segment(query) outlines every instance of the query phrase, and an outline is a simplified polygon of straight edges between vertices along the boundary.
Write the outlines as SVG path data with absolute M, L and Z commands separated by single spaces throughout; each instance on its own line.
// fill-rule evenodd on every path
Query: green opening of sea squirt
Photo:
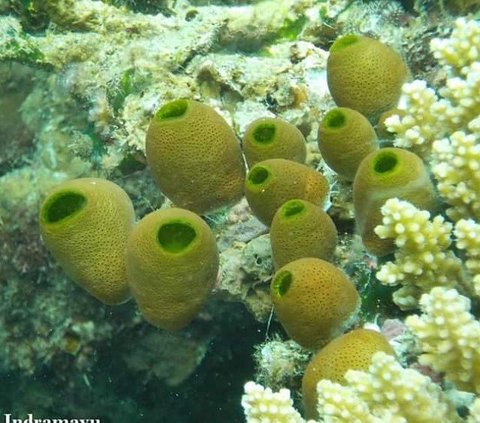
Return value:
M 188 248 L 197 236 L 195 229 L 187 222 L 176 221 L 163 224 L 158 230 L 157 237 L 159 243 L 164 250 L 170 253 L 179 253 Z
M 380 152 L 376 155 L 374 160 L 373 167 L 375 172 L 379 174 L 384 174 L 390 172 L 394 170 L 398 164 L 398 158 L 396 154 L 388 151 Z
M 251 169 L 248 175 L 248 181 L 253 185 L 260 185 L 264 183 L 269 177 L 270 173 L 268 169 L 262 166 L 257 165 Z
M 275 125 L 271 123 L 259 123 L 255 128 L 253 132 L 253 137 L 255 141 L 261 144 L 270 144 L 274 139 L 276 131 Z
M 156 112 L 155 117 L 156 120 L 164 120 L 166 119 L 180 117 L 184 115 L 188 107 L 188 100 L 175 100 L 164 105 Z
M 293 281 L 293 277 L 292 272 L 284 270 L 286 271 L 281 271 L 275 278 L 273 282 L 273 288 L 275 293 L 280 297 L 284 296 L 289 290 Z
M 282 210 L 284 218 L 285 217 L 291 217 L 295 216 L 299 214 L 305 210 L 305 206 L 304 203 L 300 200 L 290 200 L 282 206 Z
M 346 119 L 345 115 L 342 110 L 338 109 L 333 109 L 326 114 L 322 122 L 322 126 L 329 128 L 336 129 L 343 127 L 345 125 Z
M 48 223 L 55 223 L 72 216 L 81 211 L 87 203 L 87 199 L 83 194 L 70 191 L 62 191 L 51 196 L 47 201 L 43 209 L 43 218 Z
M 355 43 L 359 40 L 358 36 L 354 34 L 348 34 L 338 39 L 334 42 L 330 48 L 329 52 L 336 52 Z

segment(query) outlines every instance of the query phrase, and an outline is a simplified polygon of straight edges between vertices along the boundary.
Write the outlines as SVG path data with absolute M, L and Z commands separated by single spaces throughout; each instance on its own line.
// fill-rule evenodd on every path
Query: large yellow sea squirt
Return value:
M 354 285 L 345 274 L 331 263 L 317 258 L 302 258 L 287 264 L 278 270 L 271 283 L 271 296 L 277 317 L 290 337 L 305 348 L 318 349 L 331 339 L 343 333 L 356 319 L 360 305 L 360 298 Z
M 144 317 L 155 326 L 172 331 L 181 329 L 193 319 L 205 302 L 216 281 L 219 264 L 219 256 L 214 235 L 206 223 L 194 213 L 184 209 L 172 208 L 159 210 L 149 214 L 136 224 L 129 238 L 127 250 L 127 268 L 129 284 L 133 295 Z
M 64 182 L 51 191 L 41 206 L 39 219 L 41 234 L 46 245 L 65 271 L 69 277 L 98 299 L 107 304 L 117 304 L 129 299 L 129 292 L 126 273 L 125 256 L 128 235 L 133 226 L 135 218 L 133 206 L 128 196 L 118 185 L 106 180 L 95 178 L 82 178 Z
M 233 131 L 224 119 L 210 106 L 189 99 L 182 99 L 167 103 L 157 111 L 150 124 L 146 138 L 146 158 L 155 180 L 162 192 L 177 206 L 202 214 L 210 212 L 238 201 L 242 196 L 245 171 L 240 145 Z
M 416 154 L 400 148 L 388 147 L 369 154 L 364 158 L 360 164 L 353 183 L 353 198 L 356 223 L 364 245 L 373 255 L 382 256 L 394 252 L 394 244 L 392 239 L 381 239 L 375 232 L 375 227 L 382 223 L 381 207 L 390 198 L 398 198 L 410 202 L 419 208 L 434 212 L 438 209 L 438 200 L 435 189 L 423 161 Z
M 375 119 L 383 112 L 396 106 L 401 94 L 401 87 L 410 74 L 407 66 L 399 54 L 382 42 L 372 38 L 354 34 L 347 34 L 337 39 L 329 49 L 329 57 L 327 63 L 327 81 L 330 92 L 337 106 L 350 108 L 358 111 L 370 119 Z

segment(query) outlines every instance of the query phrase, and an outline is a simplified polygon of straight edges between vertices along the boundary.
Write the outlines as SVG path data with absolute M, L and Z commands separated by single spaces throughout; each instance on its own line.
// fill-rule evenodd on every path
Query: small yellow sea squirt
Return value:
M 306 200 L 320 207 L 324 207 L 328 204 L 329 188 L 328 182 L 322 174 L 305 165 L 285 159 L 270 159 L 258 163 L 248 172 L 245 184 L 245 195 L 254 215 L 265 225 L 269 226 L 278 208 L 288 200 L 297 198 Z
M 272 281 L 270 290 L 275 312 L 282 325 L 290 337 L 305 348 L 316 349 L 340 334 L 352 324 L 356 317 L 360 304 L 360 297 L 354 285 L 343 272 L 329 262 L 316 258 L 302 258 L 289 263 L 278 270 Z
M 296 126 L 286 121 L 276 118 L 260 118 L 251 123 L 247 128 L 243 137 L 243 150 L 248 166 L 251 167 L 257 163 L 264 160 L 276 158 L 280 158 L 295 161 L 301 163 L 305 163 L 306 155 L 306 144 L 304 136 Z
M 129 299 L 125 259 L 127 238 L 134 224 L 135 216 L 132 204 L 127 194 L 117 185 L 110 181 L 96 178 L 81 178 L 64 182 L 51 191 L 41 206 L 39 219 L 41 234 L 46 245 L 69 277 L 98 299 L 107 304 L 119 304 Z
M 195 316 L 204 304 L 216 281 L 219 265 L 219 256 L 214 235 L 209 227 L 197 214 L 184 209 L 173 208 L 158 210 L 149 214 L 136 224 L 129 237 L 127 251 L 127 270 L 129 283 L 133 295 L 144 317 L 155 326 L 170 331 L 178 330 L 186 326 Z
M 390 198 L 398 198 L 410 202 L 419 208 L 427 210 L 433 213 L 438 209 L 438 199 L 432 182 L 423 161 L 415 154 L 400 148 L 389 147 L 381 149 L 368 155 L 361 163 L 356 174 L 353 185 L 353 198 L 356 223 L 364 245 L 371 253 L 380 256 L 393 252 L 394 244 L 392 239 L 381 239 L 374 231 L 375 227 L 382 223 L 381 207 Z
M 274 217 L 270 229 L 270 234 L 272 249 L 272 258 L 277 269 L 294 260 L 307 257 L 315 257 L 329 261 L 331 259 L 335 250 L 337 243 L 337 230 L 334 223 L 328 214 L 321 208 L 305 200 L 298 199 L 294 199 L 286 202 L 279 208 Z
M 368 120 L 360 113 L 355 110 L 348 108 L 341 107 L 330 110 L 325 116 L 319 126 L 318 137 L 318 143 L 321 154 L 327 165 L 340 175 L 349 180 L 353 180 L 356 172 L 361 161 L 370 153 L 378 149 L 378 140 L 374 129 Z
M 337 106 L 355 109 L 370 119 L 374 119 L 383 112 L 396 106 L 401 94 L 401 88 L 409 74 L 408 68 L 398 53 L 385 44 L 375 39 L 355 34 L 347 34 L 337 39 L 330 48 L 327 63 L 327 80 L 330 92 Z
M 152 119 L 146 137 L 146 158 L 154 178 L 161 191 L 178 207 L 185 208 L 199 214 L 207 213 L 236 202 L 241 198 L 245 176 L 245 168 L 240 146 L 234 132 L 223 118 L 210 106 L 188 99 L 171 101 L 160 108 Z

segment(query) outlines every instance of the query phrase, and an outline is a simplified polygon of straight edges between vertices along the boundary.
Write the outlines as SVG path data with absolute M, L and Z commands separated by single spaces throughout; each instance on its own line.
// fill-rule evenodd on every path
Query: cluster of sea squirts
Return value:
M 146 157 L 157 186 L 177 207 L 154 211 L 135 223 L 134 209 L 126 193 L 112 182 L 95 178 L 83 178 L 65 182 L 50 192 L 40 208 L 40 226 L 44 242 L 69 276 L 96 298 L 108 304 L 119 304 L 133 296 L 146 320 L 163 329 L 177 330 L 187 326 L 204 304 L 217 278 L 219 257 L 214 234 L 199 215 L 233 204 L 245 195 L 253 214 L 270 229 L 273 259 L 276 271 L 271 284 L 271 295 L 277 317 L 290 337 L 304 347 L 318 352 L 306 370 L 303 383 L 303 396 L 307 415 L 315 416 L 316 381 L 325 377 L 341 383 L 346 369 L 367 369 L 372 354 L 379 350 L 393 353 L 387 341 L 378 333 L 359 328 L 342 335 L 354 322 L 360 305 L 360 298 L 354 285 L 342 271 L 330 263 L 338 240 L 335 224 L 326 212 L 329 194 L 328 182 L 321 173 L 305 165 L 306 150 L 304 137 L 295 126 L 276 118 L 261 118 L 251 123 L 244 135 L 241 147 L 233 131 L 224 119 L 209 106 L 192 100 L 180 99 L 166 104 L 156 112 L 147 131 Z M 327 65 L 327 82 L 337 107 L 327 112 L 319 126 L 318 143 L 324 161 L 342 178 L 352 181 L 354 205 L 357 227 L 366 249 L 379 256 L 392 252 L 394 244 L 375 235 L 374 229 L 381 221 L 380 208 L 389 197 L 399 197 L 432 212 L 438 206 L 435 191 L 422 160 L 413 153 L 380 143 L 373 126 L 395 107 L 409 71 L 401 56 L 383 43 L 367 37 L 351 34 L 337 39 L 330 49 Z M 250 168 L 246 174 L 244 160 Z

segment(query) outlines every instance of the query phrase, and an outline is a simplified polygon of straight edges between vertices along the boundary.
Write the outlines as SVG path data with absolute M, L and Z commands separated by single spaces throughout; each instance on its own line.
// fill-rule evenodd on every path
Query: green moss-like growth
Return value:
M 273 142 L 276 132 L 276 128 L 274 124 L 270 123 L 262 123 L 257 126 L 254 130 L 253 137 L 255 141 L 261 144 L 268 144 Z
M 10 25 L 7 23 L 7 27 L 4 33 L 2 33 L 2 47 L 0 53 L 0 62 L 17 62 L 31 66 L 46 69 L 53 69 L 53 64 L 48 61 L 40 47 L 37 39 L 24 31 L 19 25 Z
M 48 8 L 48 1 L 42 0 L 10 0 L 10 8 L 14 10 L 17 15 L 21 19 L 22 27 L 29 31 L 37 31 L 44 30 L 48 25 L 50 20 Z
M 188 101 L 180 99 L 182 100 L 176 100 L 166 104 L 163 106 L 156 112 L 155 117 L 156 120 L 163 120 L 180 117 L 185 114 L 188 107 Z
M 134 84 L 134 77 L 135 73 L 134 68 L 130 68 L 125 71 L 118 82 L 118 90 L 112 102 L 114 109 L 117 110 L 122 106 L 125 99 L 128 95 L 132 92 Z
M 117 80 L 107 88 L 107 93 L 109 101 L 112 106 L 114 111 L 117 112 L 124 106 L 125 99 L 132 94 L 139 94 L 148 87 L 150 81 L 145 75 L 140 72 L 136 72 L 136 68 L 132 67 L 124 71 Z
M 42 210 L 43 215 L 46 223 L 55 223 L 73 216 L 81 211 L 87 205 L 87 199 L 83 194 L 70 191 L 62 191 L 49 198 Z
M 287 271 L 283 271 L 278 274 L 275 278 L 273 282 L 273 292 L 280 297 L 284 296 L 289 290 L 292 284 L 293 280 L 293 276 L 291 272 Z
M 393 293 L 398 289 L 397 287 L 384 285 L 377 280 L 370 269 L 366 269 L 355 278 L 358 282 L 357 288 L 358 287 L 361 298 L 361 314 L 366 321 L 374 321 L 376 317 L 380 315 L 389 318 L 405 318 L 405 313 L 396 306 L 392 298 Z
M 287 18 L 284 22 L 283 26 L 279 29 L 279 38 L 286 39 L 292 41 L 296 40 L 301 33 L 304 27 L 307 22 L 307 18 L 303 15 L 294 20 Z
M 159 243 L 165 251 L 172 253 L 180 253 L 186 250 L 196 238 L 196 230 L 187 222 L 171 222 L 163 224 L 159 229 L 157 235 Z

